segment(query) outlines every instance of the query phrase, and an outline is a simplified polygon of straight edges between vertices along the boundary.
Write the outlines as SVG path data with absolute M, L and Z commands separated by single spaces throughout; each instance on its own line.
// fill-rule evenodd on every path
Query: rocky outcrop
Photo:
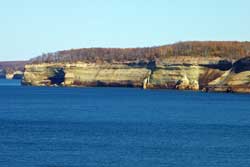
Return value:
M 54 85 L 69 86 L 113 86 L 136 87 L 143 87 L 143 80 L 149 75 L 150 71 L 149 69 L 141 67 L 135 68 L 127 65 L 121 64 L 102 64 L 100 65 L 96 64 L 78 63 L 73 64 L 49 64 L 31 65 L 27 65 L 26 68 L 23 81 L 23 84 L 27 85 L 46 86 Z
M 229 92 L 233 92 L 250 93 L 250 57 L 246 57 L 237 61 L 233 64 L 232 68 L 228 70 L 222 75 L 213 81 L 209 83 L 208 88 L 208 90 L 215 91 Z
M 146 89 L 168 89 L 191 90 L 216 91 L 231 92 L 250 92 L 250 58 L 244 58 L 237 61 L 224 59 L 217 57 L 210 58 L 198 57 L 192 57 L 184 56 L 182 57 L 171 57 L 167 58 L 140 64 L 123 62 L 125 63 L 101 63 L 103 64 L 78 62 L 79 63 L 59 63 L 26 65 L 24 76 L 22 83 L 25 85 L 46 86 L 89 86 L 136 87 L 140 87 Z
M 10 79 L 8 80 L 15 79 L 22 79 L 24 74 L 24 72 L 20 71 L 16 71 L 12 73 L 6 73 L 6 79 Z

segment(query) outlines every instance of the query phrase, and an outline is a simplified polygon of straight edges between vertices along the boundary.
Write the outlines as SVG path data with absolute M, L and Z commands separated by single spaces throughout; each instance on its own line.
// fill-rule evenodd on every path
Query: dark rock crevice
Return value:
M 16 79 L 19 80 L 23 78 L 23 74 L 14 74 L 12 79 Z
M 243 58 L 237 61 L 233 64 L 233 71 L 236 73 L 238 73 L 246 71 L 250 71 L 250 57 L 245 57 L 247 58 Z
M 216 69 L 223 71 L 225 71 L 230 70 L 233 66 L 233 62 L 231 61 L 225 60 L 221 60 L 216 64 L 201 65 L 201 66 L 209 68 Z
M 51 82 L 52 85 L 60 85 L 58 86 L 62 85 L 62 84 L 65 80 L 65 73 L 63 68 L 55 68 L 54 70 L 53 68 L 53 73 L 54 75 L 48 78 Z
M 146 68 L 152 70 L 154 70 L 156 67 L 156 61 L 154 60 L 150 60 L 152 61 L 149 61 L 145 62 L 147 61 L 142 61 L 130 63 L 127 63 L 127 66 L 135 68 Z

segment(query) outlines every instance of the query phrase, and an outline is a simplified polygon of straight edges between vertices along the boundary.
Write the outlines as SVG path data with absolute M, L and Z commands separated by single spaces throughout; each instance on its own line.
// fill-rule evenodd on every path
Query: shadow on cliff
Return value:
M 233 71 L 236 73 L 238 73 L 246 71 L 250 71 L 250 57 L 247 57 L 240 59 L 234 63 L 233 67 Z
M 55 68 L 53 71 L 53 76 L 52 76 L 48 78 L 51 82 L 52 85 L 60 85 L 58 86 L 62 85 L 62 84 L 65 80 L 65 73 L 63 68 Z

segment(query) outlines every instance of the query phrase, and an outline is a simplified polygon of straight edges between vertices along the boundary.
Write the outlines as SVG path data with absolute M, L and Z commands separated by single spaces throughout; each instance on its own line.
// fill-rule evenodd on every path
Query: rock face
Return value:
M 250 92 L 250 58 L 244 58 L 237 61 L 222 59 L 218 57 L 209 58 L 199 57 L 192 57 L 184 56 L 182 57 L 172 57 L 150 62 L 146 64 L 110 63 L 97 64 L 95 63 L 85 63 L 83 62 L 67 64 L 69 63 L 59 63 L 26 65 L 24 76 L 22 83 L 25 85 L 46 86 L 51 86 L 55 85 L 64 86 L 91 86 L 134 87 L 140 87 L 146 89 L 168 89 L 191 90 L 217 91 L 230 92 Z
M 23 84 L 27 85 L 46 86 L 52 85 L 73 86 L 113 86 L 136 87 L 143 87 L 143 80 L 150 74 L 150 70 L 146 68 L 134 68 L 127 65 L 119 64 L 120 65 L 114 64 L 101 64 L 103 65 L 80 63 L 74 64 L 49 64 L 31 65 L 27 65 L 26 68 L 23 81 Z
M 247 57 L 239 60 L 234 63 L 231 69 L 227 70 L 224 74 L 212 82 L 210 82 L 208 86 L 209 90 L 215 91 L 232 92 L 250 93 L 250 58 L 248 57 Z

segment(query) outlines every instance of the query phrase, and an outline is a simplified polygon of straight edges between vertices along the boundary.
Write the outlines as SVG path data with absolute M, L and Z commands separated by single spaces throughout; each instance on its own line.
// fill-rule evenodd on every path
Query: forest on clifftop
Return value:
M 56 52 L 43 54 L 42 55 L 31 59 L 30 62 L 35 64 L 40 63 L 71 62 L 75 62 L 79 61 L 100 63 L 105 62 L 111 63 L 129 61 L 149 61 L 162 58 L 174 56 L 190 56 L 215 57 L 219 57 L 229 59 L 238 59 L 243 57 L 250 56 L 250 42 L 224 41 L 206 41 L 202 42 L 196 41 L 192 41 L 190 42 L 181 42 L 169 45 L 157 46 L 153 47 L 135 48 L 88 48 L 65 50 Z

